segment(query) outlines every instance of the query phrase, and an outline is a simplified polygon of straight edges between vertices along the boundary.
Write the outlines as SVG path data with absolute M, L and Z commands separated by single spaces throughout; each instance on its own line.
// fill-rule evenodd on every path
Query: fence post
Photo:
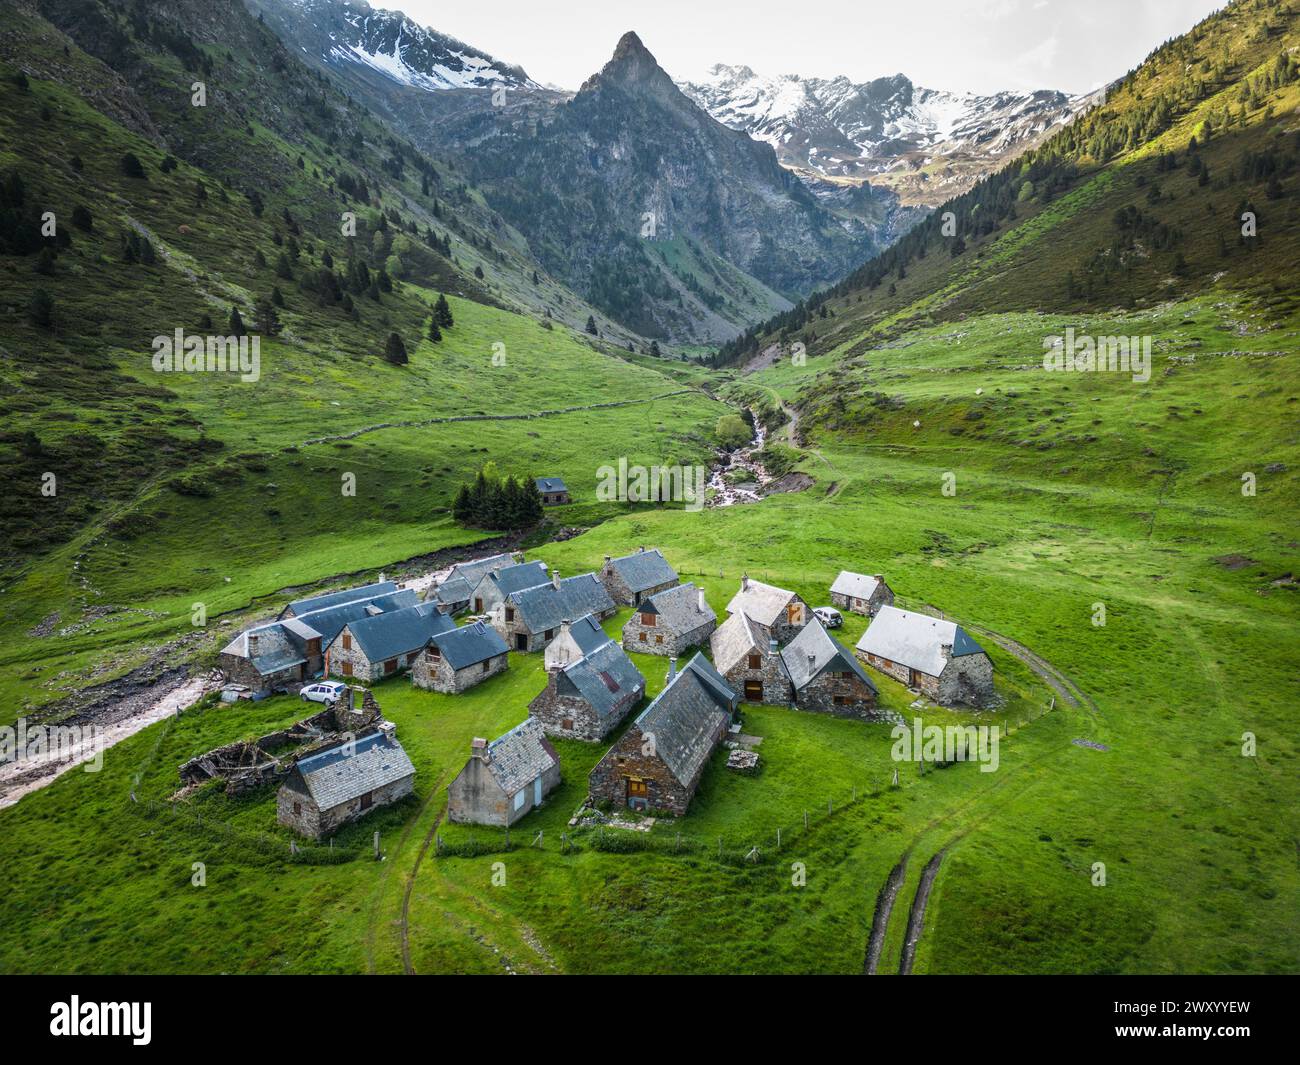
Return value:
M 776 835 L 777 849 L 779 850 L 781 847 L 781 829 L 778 827 L 776 831 Z
M 856 803 L 857 799 L 856 788 L 856 784 L 852 785 L 851 802 Z
M 380 833 L 377 829 L 373 834 L 374 856 L 375 860 L 380 860 L 381 856 L 380 843 Z
M 805 809 L 803 817 L 805 832 L 809 826 L 809 815 L 807 810 Z

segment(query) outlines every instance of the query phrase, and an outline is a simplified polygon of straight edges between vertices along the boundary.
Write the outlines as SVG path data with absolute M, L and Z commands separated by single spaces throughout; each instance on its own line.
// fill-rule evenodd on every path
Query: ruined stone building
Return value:
M 840 716 L 872 720 L 878 720 L 876 687 L 854 656 L 828 633 L 819 621 L 813 618 L 780 653 L 793 690 L 794 705 L 800 709 Z
M 858 657 L 872 667 L 943 705 L 966 704 L 979 707 L 993 698 L 993 666 L 987 654 L 958 624 L 927 615 L 884 606 L 855 646 Z
M 478 737 L 472 741 L 470 758 L 448 788 L 447 817 L 452 822 L 504 826 L 512 825 L 543 801 L 561 781 L 559 758 L 537 722 L 528 719 L 491 742 Z
M 622 630 L 623 644 L 626 650 L 682 658 L 689 647 L 702 645 L 716 628 L 716 615 L 708 604 L 703 590 L 691 583 L 668 588 L 643 599 Z
M 764 629 L 742 612 L 733 613 L 711 636 L 711 653 L 715 667 L 727 682 L 745 701 L 775 705 L 786 705 L 794 700 L 790 680 L 776 641 L 766 635 Z
M 673 660 L 666 686 L 592 770 L 588 780 L 592 802 L 610 804 L 618 808 L 658 811 L 676 816 L 685 815 L 711 755 L 727 733 L 739 697 L 701 654 L 697 654 L 679 673 Z

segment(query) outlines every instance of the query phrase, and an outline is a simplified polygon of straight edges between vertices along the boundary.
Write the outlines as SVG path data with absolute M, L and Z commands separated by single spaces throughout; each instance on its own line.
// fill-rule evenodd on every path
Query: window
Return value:
M 790 624 L 800 624 L 803 620 L 803 608 L 801 603 L 790 603 L 787 608 L 787 618 Z
M 554 638 L 554 629 L 550 629 L 545 631 L 544 638 L 549 641 Z
M 491 659 L 485 660 L 482 664 L 482 672 L 487 674 L 490 670 L 491 666 Z
M 761 655 L 757 654 L 752 654 L 748 656 L 748 668 L 752 670 L 756 670 L 761 668 Z
M 441 653 L 439 648 L 435 645 L 430 645 L 428 649 L 428 654 L 431 659 L 437 660 L 441 660 Z
M 850 702 L 846 696 L 836 695 L 833 700 L 834 705 L 841 706 L 846 705 Z
M 353 676 L 353 667 L 351 661 L 342 663 L 341 671 L 343 676 L 348 677 Z
M 561 724 L 562 729 L 566 731 L 571 731 L 574 726 L 574 720 L 571 718 L 563 718 Z
M 344 631 L 342 639 L 342 645 L 344 650 L 350 650 L 352 647 L 352 639 L 350 633 Z
M 483 609 L 483 601 L 481 597 L 476 597 L 474 600 L 474 613 L 482 613 Z
M 366 793 L 361 796 L 360 801 L 360 807 L 362 810 L 369 809 L 373 803 L 373 793 Z
M 301 815 L 302 811 L 302 807 L 300 802 L 293 802 L 293 813 L 296 815 Z
M 660 634 L 656 634 L 655 639 L 655 644 L 662 645 L 664 641 L 664 637 Z
M 638 635 L 639 642 L 648 642 L 647 634 L 643 632 Z
M 397 659 L 389 659 L 384 662 L 383 667 L 383 672 L 386 674 L 392 673 L 396 670 L 397 664 Z
M 629 798 L 644 798 L 648 796 L 648 784 L 644 779 L 628 778 L 627 787 L 627 793 Z
M 514 808 L 516 811 L 522 808 L 524 804 L 526 796 L 526 788 L 522 788 L 514 795 Z
M 649 627 L 655 627 L 657 623 L 657 615 L 648 613 L 641 613 L 640 617 L 642 625 Z
M 506 622 L 513 622 L 515 619 L 515 613 L 514 609 L 510 607 L 506 607 L 504 612 Z

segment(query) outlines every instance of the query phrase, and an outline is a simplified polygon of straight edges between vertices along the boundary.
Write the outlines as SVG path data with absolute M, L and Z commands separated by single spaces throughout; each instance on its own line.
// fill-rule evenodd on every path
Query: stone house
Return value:
M 729 615 L 744 611 L 751 620 L 759 625 L 768 639 L 775 638 L 779 644 L 785 644 L 795 636 L 812 615 L 811 610 L 803 599 L 793 592 L 752 579 L 745 575 L 741 579 L 741 587 L 726 608 Z
M 678 673 L 673 660 L 665 687 L 590 772 L 589 788 L 592 801 L 620 808 L 661 811 L 679 817 L 686 813 L 709 759 L 727 733 L 739 697 L 700 653 Z
M 814 619 L 780 652 L 793 689 L 795 706 L 801 709 L 839 716 L 866 719 L 881 719 L 876 708 L 878 690 L 854 656 L 828 633 L 819 621 Z
M 637 552 L 617 559 L 606 555 L 599 577 L 613 600 L 620 605 L 639 605 L 644 598 L 673 587 L 679 583 L 678 574 L 667 561 L 659 549 L 640 547 Z
M 503 671 L 508 668 L 508 648 L 499 634 L 484 622 L 473 622 L 465 627 L 456 627 L 430 636 L 424 649 L 411 664 L 411 680 L 415 687 L 446 693 L 460 693 Z
M 276 620 L 298 618 L 306 614 L 359 601 L 369 601 L 393 594 L 400 590 L 395 582 L 385 580 L 381 574 L 377 582 L 367 585 L 307 597 L 289 602 L 281 611 Z
M 537 722 L 529 718 L 490 743 L 480 737 L 472 740 L 470 758 L 448 788 L 447 816 L 451 822 L 510 826 L 544 801 L 546 795 L 559 785 L 561 778 L 559 758 Z
M 396 739 L 392 723 L 384 722 L 378 730 L 360 738 L 340 740 L 299 759 L 277 793 L 277 821 L 306 837 L 318 839 L 331 834 L 344 824 L 359 819 L 374 809 L 396 802 L 412 793 L 415 769 L 406 753 Z
M 347 623 L 326 647 L 326 672 L 330 675 L 374 682 L 407 669 L 424 650 L 431 636 L 456 628 L 454 621 L 439 610 L 436 603 L 426 602 L 405 609 L 367 615 Z
M 623 644 L 625 650 L 676 657 L 683 656 L 688 648 L 704 644 L 716 627 L 716 615 L 708 604 L 703 590 L 690 583 L 669 588 L 642 600 L 622 630 Z
M 918 691 L 942 705 L 983 705 L 993 698 L 993 667 L 990 659 L 980 646 L 957 623 L 885 605 L 881 609 L 856 645 L 857 656 L 868 665 Z
M 746 701 L 774 705 L 784 705 L 793 701 L 793 693 L 789 676 L 775 640 L 766 636 L 763 629 L 742 611 L 733 614 L 715 630 L 711 638 L 711 650 L 714 666 L 730 687 Z
M 417 593 L 408 589 L 399 590 L 390 581 L 379 584 L 299 601 L 288 605 L 278 620 L 251 628 L 241 633 L 219 653 L 218 665 L 229 681 L 246 686 L 256 695 L 264 695 L 276 690 L 294 690 L 326 671 L 325 650 L 347 623 L 375 614 L 410 608 L 418 603 Z M 321 603 L 326 604 L 309 610 L 304 606 Z
M 551 736 L 595 742 L 603 739 L 621 723 L 645 694 L 645 680 L 631 660 L 616 642 L 605 636 L 604 641 L 578 657 L 552 664 L 551 651 L 569 637 L 571 626 L 562 626 L 562 631 L 547 649 L 547 685 L 529 704 L 529 715 Z
M 485 558 L 455 564 L 441 582 L 429 590 L 424 597 L 425 601 L 436 602 L 443 613 L 453 615 L 471 606 L 473 588 L 488 574 L 516 564 L 517 560 L 512 554 L 502 553 Z
M 881 606 L 893 606 L 894 594 L 880 574 L 871 576 L 847 571 L 841 571 L 830 588 L 831 604 L 839 608 L 870 617 L 874 617 Z
M 534 561 L 512 565 L 485 575 L 475 585 L 471 592 L 470 609 L 473 615 L 490 615 L 511 593 L 547 583 L 550 579 L 546 564 L 540 561 Z
M 535 486 L 541 497 L 544 506 L 568 504 L 571 500 L 568 490 L 563 480 L 558 477 L 543 477 L 534 479 Z
M 542 650 L 556 637 L 564 620 L 591 614 L 599 621 L 612 616 L 617 607 L 593 572 L 562 579 L 556 570 L 547 583 L 513 592 L 491 613 L 492 624 L 506 641 L 511 650 L 522 652 Z

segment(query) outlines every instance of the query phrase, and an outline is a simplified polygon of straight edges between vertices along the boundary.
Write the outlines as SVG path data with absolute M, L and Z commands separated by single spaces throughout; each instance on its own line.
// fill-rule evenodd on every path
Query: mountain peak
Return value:
M 598 74 L 591 78 L 582 86 L 582 90 L 593 88 L 598 84 L 610 85 L 674 87 L 672 82 L 634 31 L 627 31 L 618 41 L 611 58 Z
M 638 59 L 643 58 L 655 63 L 654 58 L 645 46 L 635 31 L 629 30 L 621 36 L 616 45 L 612 58 L 614 62 L 634 57 Z

